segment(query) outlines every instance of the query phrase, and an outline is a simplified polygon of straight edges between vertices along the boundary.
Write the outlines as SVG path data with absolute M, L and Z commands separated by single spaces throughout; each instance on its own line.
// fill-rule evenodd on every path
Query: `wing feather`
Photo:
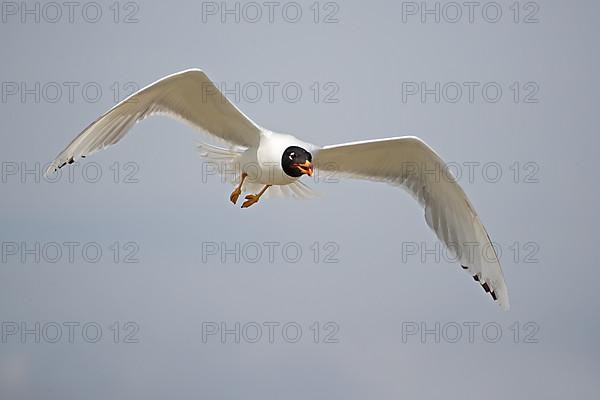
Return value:
M 202 70 L 192 69 L 170 75 L 155 82 L 135 93 L 101 116 L 76 137 L 56 158 L 50 165 L 46 173 L 52 172 L 77 159 L 94 153 L 121 140 L 136 123 L 152 115 L 161 114 L 178 119 L 233 145 L 249 147 L 258 145 L 261 128 L 248 118 L 223 95 Z
M 463 190 L 450 173 L 442 159 L 426 143 L 415 137 L 398 137 L 394 138 L 326 146 L 317 151 L 313 160 L 316 168 L 332 169 L 344 176 L 355 178 L 385 182 L 405 188 L 424 208 L 425 219 L 428 225 L 459 262 L 504 309 L 509 309 L 508 293 L 498 258 L 487 233 L 478 216 Z

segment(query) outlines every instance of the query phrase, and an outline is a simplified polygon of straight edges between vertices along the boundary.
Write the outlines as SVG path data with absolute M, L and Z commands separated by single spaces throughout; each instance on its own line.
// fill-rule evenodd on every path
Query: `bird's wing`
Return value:
M 441 158 L 427 144 L 415 137 L 398 137 L 386 139 L 326 146 L 316 152 L 314 160 L 315 167 L 338 173 L 343 176 L 386 182 L 403 187 L 424 207 L 427 224 L 461 264 L 503 308 L 509 309 L 508 294 L 500 265 L 490 239 L 476 212 L 462 189 L 449 172 Z
M 225 98 L 215 85 L 202 70 L 192 69 L 167 76 L 138 91 L 117 105 L 100 117 L 75 138 L 56 158 L 49 167 L 47 172 L 55 171 L 65 165 L 118 142 L 130 129 L 134 124 L 151 115 L 161 114 L 173 117 L 188 123 L 194 127 L 211 134 L 231 144 L 248 147 L 257 146 L 261 129 Z

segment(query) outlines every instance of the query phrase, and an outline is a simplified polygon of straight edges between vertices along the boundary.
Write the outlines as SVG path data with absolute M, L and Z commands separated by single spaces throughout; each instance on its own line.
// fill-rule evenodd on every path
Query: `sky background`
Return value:
M 598 341 L 600 299 L 595 288 L 600 277 L 596 258 L 599 192 L 595 176 L 599 145 L 598 95 L 600 87 L 598 50 L 600 4 L 593 1 L 564 1 L 479 3 L 473 10 L 446 2 L 423 3 L 440 16 L 423 12 L 422 3 L 385 1 L 275 2 L 272 11 L 261 2 L 77 2 L 72 11 L 62 3 L 3 2 L 0 38 L 2 96 L 0 104 L 0 240 L 2 244 L 0 271 L 0 399 L 316 398 L 540 398 L 591 397 L 598 392 L 600 345 Z M 128 94 L 168 74 L 192 67 L 202 68 L 246 114 L 261 125 L 320 145 L 413 134 L 425 140 L 452 166 L 499 250 L 512 308 L 504 313 L 443 251 L 412 198 L 396 188 L 371 182 L 323 180 L 323 175 L 308 182 L 321 196 L 307 201 L 268 199 L 244 211 L 228 201 L 232 187 L 213 174 L 193 146 L 202 137 L 176 121 L 156 117 L 139 124 L 119 145 L 79 162 L 50 182 L 41 176 L 43 169 L 84 127 Z

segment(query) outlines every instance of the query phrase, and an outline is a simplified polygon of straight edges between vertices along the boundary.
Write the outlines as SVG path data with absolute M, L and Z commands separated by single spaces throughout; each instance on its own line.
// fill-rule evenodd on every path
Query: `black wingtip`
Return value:
M 490 288 L 487 282 L 481 284 L 482 287 L 486 293 L 490 293 L 490 294 L 494 301 L 497 301 L 497 296 L 495 292 Z M 480 279 L 478 275 L 476 274 L 477 275 L 473 275 L 473 279 L 477 282 L 480 282 Z
M 489 293 L 490 291 L 490 289 L 487 283 L 483 283 L 482 286 L 486 293 Z

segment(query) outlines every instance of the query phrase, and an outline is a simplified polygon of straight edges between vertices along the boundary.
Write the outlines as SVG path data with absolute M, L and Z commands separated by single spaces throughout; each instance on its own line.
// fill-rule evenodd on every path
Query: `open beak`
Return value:
M 301 164 L 294 164 L 303 174 L 307 174 L 308 176 L 312 176 L 313 174 L 313 166 L 311 162 L 307 160 L 305 163 Z

